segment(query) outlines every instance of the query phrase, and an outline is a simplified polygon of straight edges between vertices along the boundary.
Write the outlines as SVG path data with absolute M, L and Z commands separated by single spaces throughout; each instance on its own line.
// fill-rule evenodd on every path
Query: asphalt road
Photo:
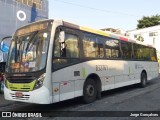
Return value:
M 114 90 L 107 91 L 102 93 L 102 99 L 98 100 L 93 103 L 89 104 L 83 104 L 83 103 L 80 98 L 73 99 L 58 103 L 49 105 L 38 105 L 25 103 L 15 102 L 4 101 L 3 96 L 1 93 L 0 98 L 1 102 L 6 102 L 6 104 L 2 103 L 0 103 L 0 111 L 4 111 L 23 112 L 28 111 L 33 112 L 42 113 L 43 118 L 42 119 L 50 120 L 51 119 L 59 120 L 60 119 L 70 120 L 89 119 L 87 120 L 94 119 L 92 120 L 102 119 L 106 120 L 106 116 L 108 120 L 140 120 L 158 120 L 160 119 L 160 107 L 160 77 L 149 82 L 146 88 L 141 88 L 137 85 L 134 85 L 116 89 Z M 158 115 L 159 117 L 142 117 L 143 116 L 147 115 L 151 115 L 152 112 L 152 116 L 154 115 Z M 141 117 L 129 117 L 131 114 L 134 116 L 138 115 L 141 116 Z M 31 119 L 35 119 L 39 120 L 41 118 L 29 118 L 31 120 Z M 45 118 L 43 117 L 46 116 Z

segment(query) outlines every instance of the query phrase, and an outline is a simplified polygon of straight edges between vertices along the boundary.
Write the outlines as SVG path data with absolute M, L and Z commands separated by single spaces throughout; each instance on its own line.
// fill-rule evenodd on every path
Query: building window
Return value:
M 17 2 L 22 3 L 31 7 L 34 7 L 38 9 L 42 9 L 42 0 L 16 0 Z
M 149 37 L 158 36 L 158 32 L 150 32 L 149 35 Z

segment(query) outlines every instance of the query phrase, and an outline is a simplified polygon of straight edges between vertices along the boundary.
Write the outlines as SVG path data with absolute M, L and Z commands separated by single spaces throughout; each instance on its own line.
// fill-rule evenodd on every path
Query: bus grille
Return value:
M 12 99 L 23 100 L 28 100 L 30 97 L 30 95 L 25 95 L 24 93 L 21 97 L 17 97 L 16 94 L 12 93 L 10 94 L 12 98 Z
M 8 77 L 7 80 L 11 83 L 30 83 L 32 82 L 37 78 L 33 77 L 24 77 L 26 78 L 22 77 Z

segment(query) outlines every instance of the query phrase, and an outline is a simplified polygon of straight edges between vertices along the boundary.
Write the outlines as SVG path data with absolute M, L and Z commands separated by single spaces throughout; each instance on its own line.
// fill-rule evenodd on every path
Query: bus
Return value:
M 9 50 L 8 59 L 6 64 L 4 94 L 6 100 L 18 101 L 23 102 L 41 104 L 50 104 L 82 96 L 85 103 L 90 103 L 101 98 L 101 92 L 103 91 L 117 88 L 134 84 L 138 84 L 142 87 L 145 87 L 148 81 L 159 76 L 158 69 L 158 65 L 156 51 L 154 47 L 132 40 L 126 37 L 99 30 L 81 26 L 61 20 L 48 20 L 39 21 L 17 29 L 13 36 Z

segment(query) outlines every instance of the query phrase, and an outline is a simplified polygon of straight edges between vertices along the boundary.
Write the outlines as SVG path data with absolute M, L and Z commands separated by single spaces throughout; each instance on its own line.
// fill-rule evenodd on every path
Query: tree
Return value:
M 144 41 L 144 38 L 140 35 L 135 39 L 142 42 Z
M 137 29 L 145 28 L 153 26 L 160 25 L 160 15 L 156 14 L 158 15 L 154 15 L 150 17 L 148 16 L 144 16 L 142 19 L 138 20 Z

